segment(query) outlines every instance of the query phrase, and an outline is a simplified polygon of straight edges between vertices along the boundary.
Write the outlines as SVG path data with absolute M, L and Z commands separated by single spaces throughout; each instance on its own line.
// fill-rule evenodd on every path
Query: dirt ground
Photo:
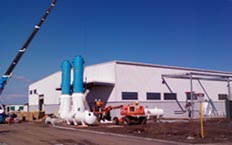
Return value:
M 85 144 L 89 145 L 108 144 L 108 145 L 115 144 L 134 144 L 132 145 L 141 144 L 161 144 L 159 145 L 169 144 L 232 144 L 232 121 L 221 118 L 216 119 L 210 119 L 204 120 L 204 139 L 201 138 L 199 132 L 200 129 L 199 120 L 195 120 L 191 121 L 190 120 L 170 119 L 163 119 L 158 122 L 158 124 L 156 120 L 149 120 L 146 125 L 132 125 L 128 126 L 108 124 L 103 124 L 97 123 L 93 125 L 86 128 L 73 126 L 68 126 L 63 123 L 56 124 L 60 127 L 64 127 L 69 128 L 68 130 L 64 129 L 60 129 L 49 125 L 45 125 L 43 121 L 26 122 L 9 125 L 7 124 L 0 124 L 0 144 L 6 143 L 7 144 L 49 144 L 53 145 L 57 144 L 62 145 L 70 144 L 85 145 Z M 141 138 L 151 138 L 160 140 L 171 141 L 169 142 L 164 142 L 154 143 L 154 140 L 141 140 Z M 119 136 L 110 135 L 106 137 L 106 135 L 111 133 L 112 134 L 135 136 L 134 138 L 130 138 L 126 137 L 124 139 Z M 92 131 L 90 136 L 90 132 L 82 132 L 85 131 Z M 99 133 L 94 132 L 103 132 L 104 134 Z
M 64 127 L 66 126 L 56 126 L 46 125 L 43 123 L 35 122 L 31 122 L 25 123 L 17 123 L 11 125 L 5 124 L 0 124 L 0 145 L 176 145 L 176 143 L 156 140 L 152 139 L 147 139 L 125 135 L 115 134 L 83 129 L 83 127 L 70 126 Z
M 192 120 L 192 121 L 187 119 L 183 120 L 177 119 L 179 120 L 167 119 L 160 120 L 157 124 L 157 120 L 152 120 L 148 121 L 146 125 L 134 125 L 117 127 L 106 125 L 96 125 L 85 129 L 97 130 L 105 132 L 110 132 L 122 134 L 128 134 L 130 135 L 146 137 L 160 139 L 174 141 L 185 143 L 196 144 L 204 144 L 215 143 L 226 144 L 224 143 L 232 144 L 232 121 L 230 121 L 224 118 L 219 118 L 215 119 L 208 119 L 204 120 L 203 126 L 204 134 L 204 138 L 201 137 L 200 132 L 200 124 L 199 120 Z

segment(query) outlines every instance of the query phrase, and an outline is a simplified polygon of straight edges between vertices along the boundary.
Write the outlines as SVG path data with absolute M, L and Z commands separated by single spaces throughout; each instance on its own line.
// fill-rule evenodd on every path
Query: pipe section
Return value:
M 68 61 L 63 61 L 62 65 L 61 66 L 62 73 L 61 77 L 62 75 L 61 82 L 61 89 L 62 93 L 60 97 L 59 116 L 64 119 L 71 110 L 71 103 L 70 88 L 70 84 L 71 68 L 71 63 Z
M 75 57 L 74 57 L 73 61 L 74 73 L 72 74 L 74 74 L 73 78 L 74 76 L 73 81 L 73 93 L 83 93 L 84 89 L 83 88 L 83 67 L 84 61 L 82 57 L 81 56 L 77 56 Z
M 73 90 L 71 93 L 70 87 L 71 65 L 69 61 L 64 61 L 61 66 L 62 72 L 62 77 L 61 82 L 62 80 L 61 87 L 62 93 L 60 97 L 60 101 L 59 116 L 61 119 L 65 120 L 68 125 L 72 123 L 75 125 L 82 124 L 82 126 L 86 126 L 87 125 L 92 124 L 96 121 L 96 117 L 93 112 L 88 111 L 89 106 L 88 105 L 85 98 L 88 93 L 88 89 L 84 94 L 83 81 L 83 68 L 84 61 L 82 57 L 80 56 L 76 56 L 73 60 Z
M 71 78 L 70 80 L 71 76 L 71 63 L 69 61 L 65 60 L 62 64 L 61 67 L 62 73 L 61 88 L 62 94 L 70 94 L 70 82 Z

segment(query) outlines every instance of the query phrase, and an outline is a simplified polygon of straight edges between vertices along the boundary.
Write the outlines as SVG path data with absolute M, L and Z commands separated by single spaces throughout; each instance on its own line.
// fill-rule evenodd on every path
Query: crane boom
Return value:
M 49 7 L 40 20 L 35 26 L 32 32 L 29 36 L 28 38 L 23 45 L 19 50 L 16 56 L 10 65 L 5 73 L 0 79 L 0 96 L 6 84 L 8 79 L 11 75 L 15 67 L 26 50 L 28 46 L 38 31 L 49 14 L 54 6 L 55 6 L 57 0 L 52 0 L 52 2 L 51 2 Z

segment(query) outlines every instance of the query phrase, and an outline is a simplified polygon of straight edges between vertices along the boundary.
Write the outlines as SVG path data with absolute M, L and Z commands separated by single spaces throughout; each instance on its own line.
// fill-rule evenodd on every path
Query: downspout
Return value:
M 191 97 L 191 107 L 192 105 L 191 113 L 191 117 L 193 120 L 194 116 L 194 108 L 193 95 L 193 87 L 192 74 L 190 74 L 190 87 L 191 95 L 190 93 Z

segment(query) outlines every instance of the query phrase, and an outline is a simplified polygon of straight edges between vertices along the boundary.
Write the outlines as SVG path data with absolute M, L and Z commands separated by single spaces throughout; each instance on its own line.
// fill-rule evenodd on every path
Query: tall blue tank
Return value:
M 84 89 L 83 88 L 83 67 L 84 61 L 82 57 L 80 56 L 76 56 L 75 58 L 74 56 L 73 62 L 73 66 L 74 70 L 72 71 L 74 71 L 73 76 L 74 74 L 73 79 L 73 93 L 83 93 Z
M 70 80 L 71 74 L 71 63 L 69 61 L 65 60 L 65 62 L 64 60 L 61 66 L 62 72 L 62 77 L 61 88 L 62 94 L 70 94 L 70 82 L 71 78 Z

